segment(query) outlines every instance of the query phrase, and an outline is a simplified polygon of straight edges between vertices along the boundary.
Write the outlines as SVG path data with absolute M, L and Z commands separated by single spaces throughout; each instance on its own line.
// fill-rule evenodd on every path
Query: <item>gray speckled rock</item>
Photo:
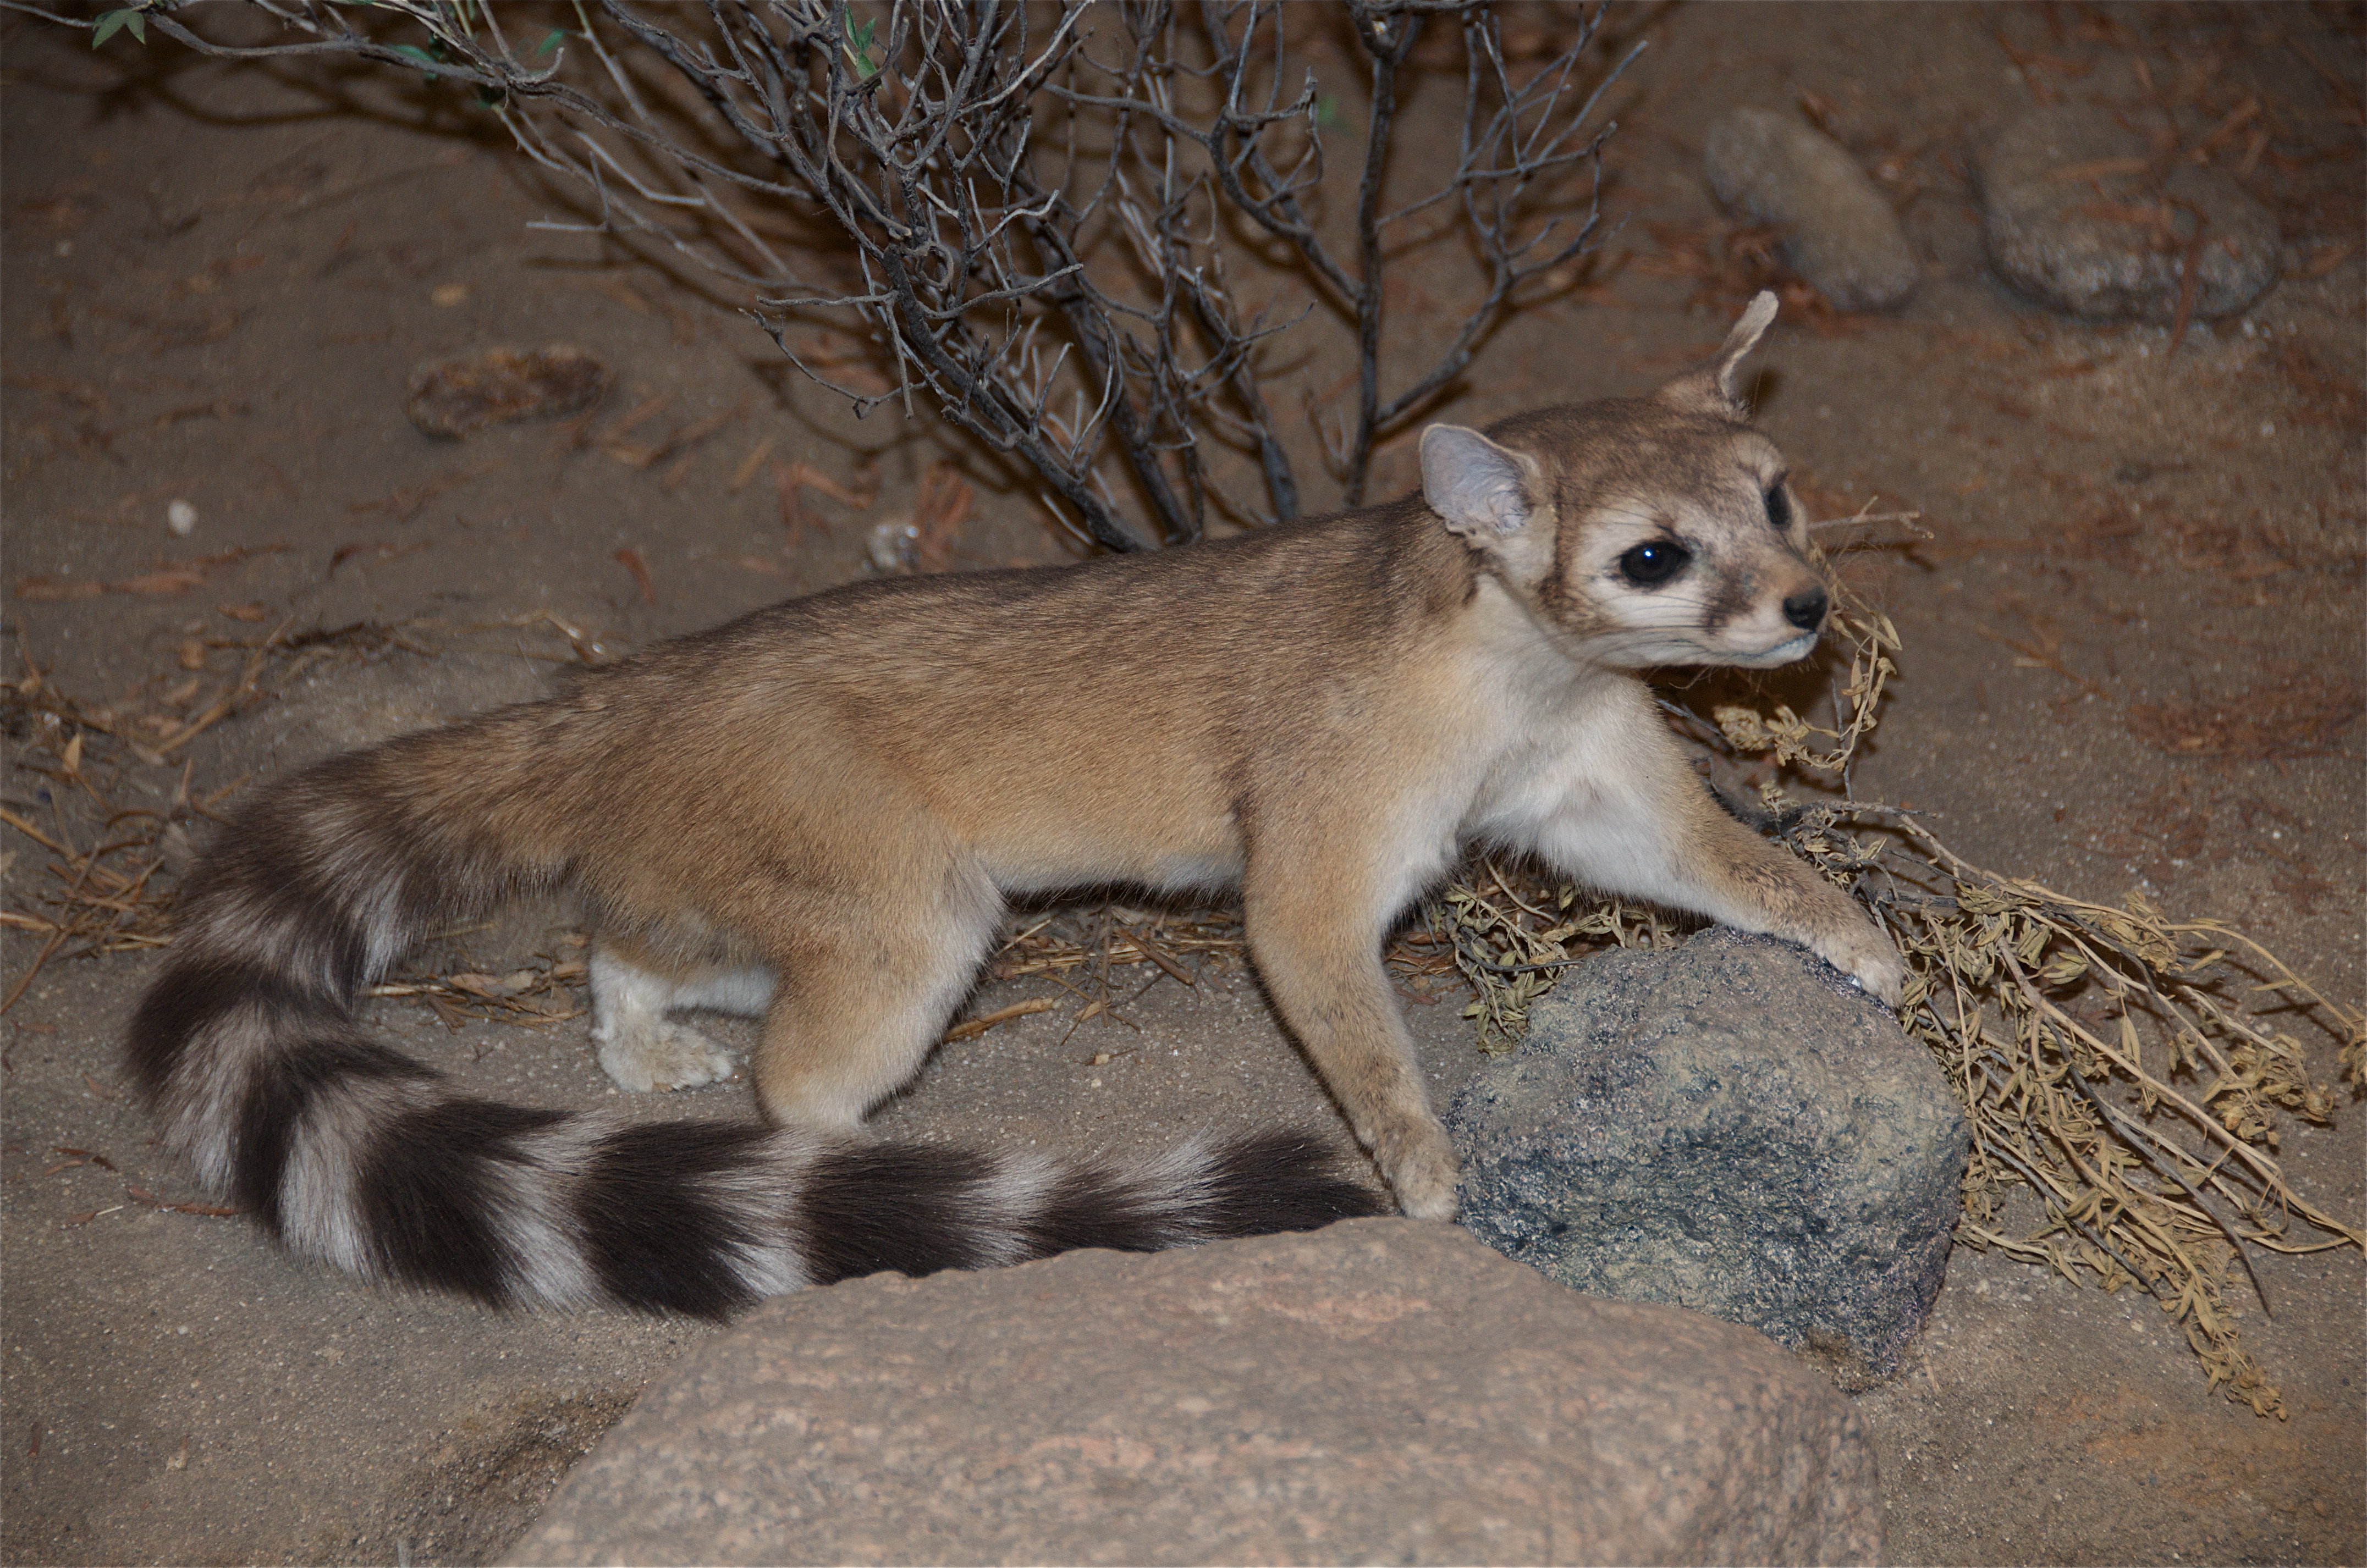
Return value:
M 2146 140 L 2103 111 L 2077 103 L 2037 109 L 2007 129 L 1993 143 L 1982 168 L 1986 241 L 1992 265 L 2012 287 L 2061 310 L 2088 319 L 2135 319 L 2167 323 L 2178 314 L 2185 253 L 2200 214 L 2209 226 L 2196 257 L 2195 318 L 2209 319 L 2242 311 L 2271 287 L 2278 277 L 2280 234 L 2275 219 L 2224 173 L 2182 163 L 2157 183 L 2149 170 Z
M 1151 1257 L 1090 1251 L 989 1273 L 872 1277 L 773 1301 L 689 1354 L 569 1478 L 508 1560 L 526 1563 L 668 1562 L 1829 1562 L 1881 1561 L 1883 1537 L 1874 1457 L 1857 1413 L 1823 1378 L 1748 1330 L 1667 1307 L 1582 1298 L 1495 1256 L 1450 1225 L 1387 1218 Z
M 1920 265 L 1897 217 L 1864 172 L 1838 143 L 1794 117 L 1741 107 L 1713 126 L 1704 152 L 1706 176 L 1720 202 L 1737 215 L 1784 227 L 1784 253 L 1786 263 L 1839 310 L 1871 310 L 1890 308 L 1906 299 L 1918 282 Z
M 1668 953 L 1618 953 L 1590 962 L 1534 1008 L 1523 1049 L 1472 1079 L 1445 1118 L 1464 1160 L 1462 1222 L 1487 1244 L 1582 1292 L 1679 1304 L 1751 1325 L 1785 1345 L 1823 1355 L 1846 1382 L 1888 1374 L 1924 1318 L 1944 1274 L 1970 1131 L 1939 1068 L 1883 1009 L 1800 948 L 1718 928 Z

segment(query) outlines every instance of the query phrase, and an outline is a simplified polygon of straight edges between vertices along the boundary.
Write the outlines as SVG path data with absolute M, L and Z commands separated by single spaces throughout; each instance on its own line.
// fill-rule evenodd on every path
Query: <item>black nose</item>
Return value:
M 1805 631 L 1814 631 L 1820 627 L 1829 607 L 1827 592 L 1820 587 L 1786 598 L 1783 603 L 1783 610 L 1787 622 Z

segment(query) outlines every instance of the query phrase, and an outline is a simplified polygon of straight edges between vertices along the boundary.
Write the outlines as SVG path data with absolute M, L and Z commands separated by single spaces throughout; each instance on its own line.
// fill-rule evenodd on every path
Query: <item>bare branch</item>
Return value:
M 538 223 L 664 248 L 747 292 L 748 309 L 800 373 L 866 412 L 884 401 L 931 407 L 989 448 L 1032 467 L 1069 525 L 1110 550 L 1182 544 L 1201 536 L 1210 504 L 1249 522 L 1287 521 L 1301 504 L 1288 446 L 1262 385 L 1271 340 L 1324 304 L 1355 326 L 1358 401 L 1345 430 L 1321 438 L 1355 504 L 1377 440 L 1449 389 L 1527 283 L 1595 243 L 1597 208 L 1544 217 L 1566 178 L 1594 166 L 1603 133 L 1583 129 L 1610 77 L 1588 85 L 1582 65 L 1596 17 L 1583 12 L 1578 40 L 1541 73 L 1517 82 L 1504 63 L 1489 0 L 1348 0 L 1347 17 L 1370 68 L 1370 104 L 1354 210 L 1347 221 L 1319 219 L 1328 102 L 1285 46 L 1285 25 L 1329 16 L 1268 0 L 1202 0 L 1186 15 L 1171 0 L 572 0 L 576 26 L 520 56 L 481 0 L 258 0 L 224 7 L 152 0 L 139 11 L 166 40 L 229 60 L 355 58 L 472 88 L 531 162 L 584 193 L 584 220 Z M 1390 230 L 1457 197 L 1488 281 L 1435 361 L 1393 389 L 1383 383 L 1384 280 Z M 1445 184 L 1389 210 L 1388 148 L 1402 85 L 1428 16 L 1460 23 L 1467 60 L 1461 160 Z M 848 388 L 789 346 L 790 312 L 838 315 L 887 355 L 894 384 L 887 393 Z M 1230 285 L 1237 222 L 1281 244 L 1311 299 L 1295 314 L 1242 306 Z M 1208 440 L 1252 461 L 1263 504 L 1218 492 Z M 284 40 L 253 45 L 208 24 L 226 8 L 268 16 Z M 91 27 L 28 0 L 0 2 L 62 27 Z

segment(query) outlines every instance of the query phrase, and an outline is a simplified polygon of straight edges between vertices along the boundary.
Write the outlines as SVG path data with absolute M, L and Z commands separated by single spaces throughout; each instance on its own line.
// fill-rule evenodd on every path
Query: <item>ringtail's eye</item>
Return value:
M 1793 512 L 1789 498 L 1781 482 L 1764 491 L 1764 503 L 1771 525 L 1779 532 L 1787 532 L 1793 520 Z
M 1618 558 L 1617 567 L 1622 576 L 1632 585 L 1642 588 L 1654 588 L 1671 581 L 1690 564 L 1693 553 L 1683 546 L 1673 541 L 1660 540 L 1637 545 Z

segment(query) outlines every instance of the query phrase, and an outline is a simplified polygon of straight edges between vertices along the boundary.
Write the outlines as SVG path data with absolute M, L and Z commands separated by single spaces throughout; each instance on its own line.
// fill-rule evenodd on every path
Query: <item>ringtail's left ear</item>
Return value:
M 1440 423 L 1425 427 L 1419 442 L 1424 500 L 1449 529 L 1475 547 L 1482 547 L 1521 532 L 1544 507 L 1543 470 L 1535 457 L 1500 445 L 1468 427 Z
M 1777 298 L 1772 290 L 1761 290 L 1752 300 L 1712 361 L 1666 384 L 1656 395 L 1659 400 L 1686 411 L 1725 419 L 1747 419 L 1750 408 L 1740 393 L 1738 374 L 1740 363 L 1758 344 L 1777 313 Z

